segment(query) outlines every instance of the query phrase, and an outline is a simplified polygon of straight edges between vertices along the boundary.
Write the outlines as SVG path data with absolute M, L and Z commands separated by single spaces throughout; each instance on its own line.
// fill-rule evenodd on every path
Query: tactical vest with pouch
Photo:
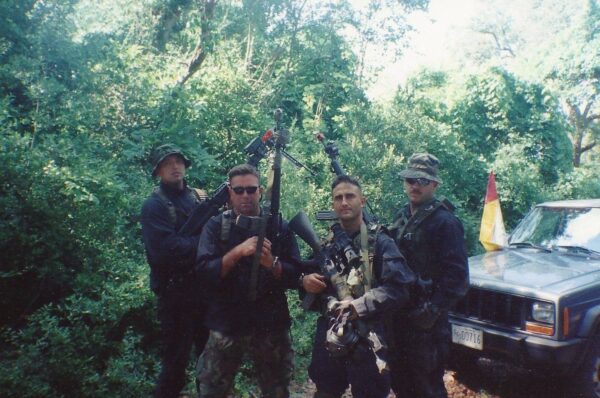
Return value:
M 374 224 L 367 225 L 362 223 L 360 233 L 355 236 L 353 240 L 353 248 L 360 248 L 360 261 L 357 267 L 352 267 L 343 273 L 342 277 L 345 277 L 345 283 L 349 293 L 354 299 L 362 296 L 374 286 L 376 282 L 376 277 L 373 270 L 373 265 L 374 257 L 378 235 L 381 230 L 381 226 Z M 333 237 L 331 234 L 326 241 L 326 245 L 333 245 Z M 345 297 L 337 297 L 341 300 Z
M 175 206 L 160 186 L 154 188 L 153 195 L 156 195 L 165 206 L 167 206 L 169 219 L 172 225 L 176 228 L 177 220 L 177 210 Z M 207 193 L 203 190 L 198 188 L 186 188 L 186 193 L 192 200 L 198 204 L 207 199 L 208 197 Z
M 447 199 L 443 198 L 438 199 L 434 199 L 420 208 L 414 215 L 407 217 L 406 213 L 403 209 L 396 216 L 394 221 L 390 226 L 389 230 L 393 238 L 400 250 L 407 260 L 409 267 L 423 279 L 437 280 L 440 276 L 441 270 L 434 257 L 434 252 L 431 244 L 432 240 L 424 236 L 425 232 L 421 226 L 426 219 L 438 210 L 453 212 L 454 207 Z

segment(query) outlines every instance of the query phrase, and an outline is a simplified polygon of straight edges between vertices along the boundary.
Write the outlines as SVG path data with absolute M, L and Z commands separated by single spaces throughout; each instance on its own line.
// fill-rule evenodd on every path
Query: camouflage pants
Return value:
M 294 360 L 289 329 L 280 331 L 236 337 L 227 336 L 219 332 L 211 330 L 208 341 L 203 352 L 198 361 L 198 380 L 199 398 L 224 398 L 231 389 L 237 371 L 246 353 L 255 367 L 262 398 L 289 398 L 288 386 L 292 376 Z

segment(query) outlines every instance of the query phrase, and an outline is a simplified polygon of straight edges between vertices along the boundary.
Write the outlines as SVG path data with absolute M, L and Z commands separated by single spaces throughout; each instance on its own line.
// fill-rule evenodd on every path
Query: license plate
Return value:
M 475 329 L 468 327 L 456 325 L 452 324 L 452 342 L 458 344 L 466 346 L 475 349 L 479 350 L 483 350 L 483 334 L 481 330 Z

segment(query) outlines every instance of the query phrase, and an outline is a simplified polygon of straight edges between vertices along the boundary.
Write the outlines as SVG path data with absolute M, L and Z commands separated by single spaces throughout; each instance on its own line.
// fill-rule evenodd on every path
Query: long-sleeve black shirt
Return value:
M 228 239 L 222 242 L 221 229 L 223 214 L 211 218 L 203 229 L 198 247 L 196 270 L 204 284 L 209 307 L 204 323 L 209 329 L 233 336 L 245 335 L 258 331 L 281 330 L 291 325 L 285 290 L 297 287 L 300 274 L 300 256 L 296 238 L 284 222 L 282 228 L 282 237 L 279 243 L 280 249 L 277 254 L 282 264 L 282 274 L 280 279 L 275 278 L 271 271 L 259 266 L 259 274 L 256 301 L 250 301 L 248 297 L 253 256 L 244 257 L 225 277 L 221 278 L 222 257 L 233 248 L 255 234 L 232 223 Z M 230 216 L 235 220 L 235 213 Z
M 150 279 L 152 291 L 159 292 L 164 289 L 170 278 L 180 275 L 184 275 L 193 270 L 194 262 L 199 239 L 199 235 L 189 236 L 182 235 L 177 232 L 186 221 L 189 215 L 198 203 L 191 189 L 185 186 L 181 191 L 165 184 L 161 184 L 160 187 L 175 208 L 176 220 L 174 225 L 169 214 L 168 206 L 156 193 L 152 193 L 143 204 L 141 212 L 142 233 L 146 251 L 147 259 L 151 269 Z
M 412 234 L 396 237 L 400 250 L 407 260 L 409 266 L 422 277 L 430 277 L 433 281 L 433 296 L 430 301 L 442 309 L 449 309 L 458 299 L 466 294 L 469 284 L 468 260 L 462 223 L 454 214 L 444 208 L 440 207 L 422 221 L 418 227 L 417 232 Z M 422 274 L 419 269 L 424 253 L 428 259 L 429 269 L 434 269 L 433 276 Z M 409 204 L 400 211 L 407 219 L 411 216 Z
M 415 280 L 415 275 L 407 265 L 405 260 L 391 237 L 384 233 L 378 233 L 373 260 L 373 273 L 375 277 L 375 283 L 373 287 L 362 296 L 354 299 L 352 303 L 360 319 L 361 318 L 370 318 L 394 310 L 403 306 L 408 302 L 410 288 Z

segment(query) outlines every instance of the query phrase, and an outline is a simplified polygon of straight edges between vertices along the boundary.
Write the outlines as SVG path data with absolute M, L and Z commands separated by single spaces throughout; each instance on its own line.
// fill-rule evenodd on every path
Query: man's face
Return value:
M 157 170 L 156 175 L 160 177 L 161 181 L 162 182 L 168 185 L 177 185 L 182 184 L 184 179 L 186 170 L 184 161 L 183 157 L 177 154 L 171 154 L 164 158 L 160 163 Z
M 340 221 L 346 222 L 351 221 L 355 221 L 362 218 L 362 210 L 366 202 L 366 201 L 358 187 L 352 184 L 342 182 L 335 187 L 332 192 L 333 208 Z
M 425 179 L 420 179 L 404 178 L 404 189 L 408 197 L 410 204 L 414 207 L 418 207 L 423 204 L 432 199 L 438 186 L 437 182 Z
M 259 185 L 259 181 L 257 177 L 252 174 L 233 176 L 229 183 L 229 187 L 230 203 L 235 213 L 239 215 L 250 216 L 258 216 L 260 213 L 259 203 L 262 190 Z

